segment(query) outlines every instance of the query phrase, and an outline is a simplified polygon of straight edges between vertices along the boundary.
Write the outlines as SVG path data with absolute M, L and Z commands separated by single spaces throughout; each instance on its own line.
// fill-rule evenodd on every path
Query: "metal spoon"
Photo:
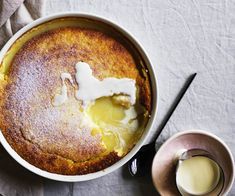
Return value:
M 129 171 L 132 176 L 141 176 L 145 175 L 146 171 L 150 171 L 152 161 L 154 156 L 156 152 L 155 147 L 155 142 L 156 140 L 159 136 L 170 118 L 176 108 L 195 77 L 197 74 L 196 72 L 189 77 L 179 93 L 177 97 L 173 103 L 171 107 L 163 121 L 160 125 L 159 130 L 156 135 L 152 142 L 146 145 L 142 146 L 138 152 L 135 155 L 128 163 L 128 165 Z

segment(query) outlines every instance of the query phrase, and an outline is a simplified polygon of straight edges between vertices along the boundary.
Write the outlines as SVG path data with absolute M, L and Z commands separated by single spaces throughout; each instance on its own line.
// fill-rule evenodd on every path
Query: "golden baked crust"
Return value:
M 151 96 L 149 79 L 141 76 L 134 60 L 130 53 L 119 42 L 103 33 L 98 31 L 87 29 L 83 29 L 76 27 L 67 27 L 49 31 L 41 34 L 29 40 L 14 57 L 7 76 L 4 85 L 0 85 L 0 128 L 9 143 L 18 154 L 30 163 L 44 170 L 55 173 L 64 174 L 85 174 L 95 172 L 104 169 L 116 162 L 121 158 L 115 152 L 105 153 L 105 149 L 100 143 L 101 140 L 100 135 L 91 136 L 91 133 L 82 124 L 79 111 L 79 103 L 73 96 L 73 87 L 68 85 L 68 93 L 71 98 L 64 104 L 60 107 L 53 107 L 51 103 L 52 97 L 61 85 L 60 75 L 63 71 L 75 75 L 75 69 L 74 65 L 79 61 L 84 61 L 91 65 L 94 76 L 100 79 L 108 77 L 114 77 L 121 78 L 126 77 L 135 79 L 140 91 L 139 92 L 141 104 L 150 112 L 151 106 Z

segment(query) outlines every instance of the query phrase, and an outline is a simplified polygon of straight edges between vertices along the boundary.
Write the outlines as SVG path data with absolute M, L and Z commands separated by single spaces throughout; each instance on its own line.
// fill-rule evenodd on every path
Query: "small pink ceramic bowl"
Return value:
M 192 149 L 202 149 L 207 151 L 215 158 L 217 162 L 221 167 L 224 173 L 225 180 L 224 182 L 224 186 L 222 190 L 221 195 L 226 195 L 231 188 L 234 180 L 234 162 L 232 154 L 230 150 L 224 142 L 218 137 L 206 131 L 198 130 L 191 130 L 187 131 L 183 131 L 174 135 L 170 138 L 164 143 L 156 154 L 153 161 L 152 168 L 152 176 L 153 182 L 160 195 L 181 195 L 177 189 L 175 181 L 176 177 L 176 155 L 180 150 L 185 149 L 187 150 Z

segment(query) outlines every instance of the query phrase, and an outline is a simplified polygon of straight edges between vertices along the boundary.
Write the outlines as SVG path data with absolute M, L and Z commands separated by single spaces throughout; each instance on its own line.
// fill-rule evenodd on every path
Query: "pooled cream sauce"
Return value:
M 121 156 L 125 151 L 126 145 L 126 140 L 131 140 L 134 133 L 138 130 L 139 124 L 137 118 L 138 114 L 144 110 L 140 108 L 139 103 L 136 103 L 136 91 L 135 80 L 127 78 L 118 79 L 118 78 L 111 77 L 100 80 L 94 77 L 90 65 L 84 62 L 78 62 L 75 66 L 76 71 L 75 78 L 78 85 L 78 89 L 75 93 L 75 99 L 82 101 L 84 109 L 84 118 L 88 119 L 87 123 L 92 124 L 98 131 L 99 129 L 104 138 L 104 146 L 112 146 L 115 151 Z M 72 85 L 74 85 L 72 77 L 69 73 L 62 73 L 61 75 L 62 85 L 60 93 L 55 95 L 54 99 L 52 101 L 53 106 L 59 106 L 66 102 L 68 98 L 68 92 L 65 80 L 68 79 Z M 114 97 L 108 98 L 114 95 L 118 95 L 114 100 Z M 116 145 L 114 146 L 111 145 L 112 141 Z M 124 116 L 121 119 L 122 111 Z
M 211 191 L 215 188 L 219 181 L 220 175 L 220 169 L 216 162 L 204 156 L 195 156 L 184 161 L 180 164 L 177 173 L 177 182 L 184 190 L 193 195 L 202 195 L 206 194 Z
M 85 107 L 90 103 L 94 102 L 98 98 L 111 96 L 121 94 L 127 95 L 130 101 L 130 105 L 134 105 L 136 100 L 136 91 L 135 80 L 127 78 L 120 79 L 112 77 L 106 78 L 102 80 L 99 80 L 92 75 L 92 70 L 90 67 L 90 65 L 84 62 L 78 62 L 75 67 L 76 71 L 75 79 L 79 86 L 78 90 L 77 90 L 75 95 L 76 99 L 81 100 Z M 68 98 L 67 91 L 67 87 L 64 80 L 68 79 L 73 86 L 73 81 L 72 76 L 68 73 L 61 73 L 62 86 L 60 94 L 56 94 L 52 102 L 53 106 L 59 106 L 63 104 Z
M 135 80 L 127 78 L 124 78 L 120 79 L 112 77 L 106 78 L 102 80 L 99 80 L 92 75 L 92 71 L 88 63 L 82 62 L 78 62 L 76 65 L 76 80 L 79 86 L 79 88 L 76 93 L 76 97 L 78 100 L 82 100 L 85 106 L 89 103 L 94 101 L 99 98 L 104 97 L 112 96 L 116 94 L 122 94 L 127 95 L 130 97 L 130 101 L 131 105 L 134 105 L 136 100 L 136 91 Z

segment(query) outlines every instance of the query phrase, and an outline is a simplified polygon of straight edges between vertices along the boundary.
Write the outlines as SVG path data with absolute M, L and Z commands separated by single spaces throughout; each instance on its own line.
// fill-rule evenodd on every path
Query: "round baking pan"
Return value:
M 10 155 L 20 164 L 32 172 L 41 176 L 54 180 L 71 182 L 82 181 L 88 180 L 100 177 L 113 171 L 119 168 L 132 158 L 135 154 L 146 141 L 151 131 L 155 131 L 156 127 L 156 115 L 158 99 L 158 94 L 156 74 L 154 68 L 142 46 L 136 40 L 132 35 L 122 28 L 109 20 L 93 15 L 88 14 L 76 13 L 72 13 L 62 13 L 41 18 L 34 21 L 18 31 L 5 45 L 0 52 L 0 67 L 5 56 L 8 52 L 11 47 L 22 35 L 26 33 L 33 28 L 36 28 L 34 35 L 36 35 L 55 28 L 63 27 L 63 23 L 55 26 L 49 24 L 54 20 L 63 19 L 70 18 L 75 19 L 77 22 L 65 25 L 73 25 L 80 27 L 91 28 L 103 31 L 119 40 L 132 54 L 135 60 L 140 65 L 146 68 L 148 72 L 151 84 L 152 103 L 151 116 L 143 133 L 141 137 L 137 143 L 129 153 L 114 164 L 103 170 L 93 173 L 82 175 L 64 175 L 52 173 L 40 169 L 29 163 L 19 156 L 15 151 L 8 143 L 1 131 L 0 132 L 0 141 L 3 146 Z M 40 24 L 45 24 L 45 28 L 39 32 L 37 32 L 37 26 L 42 25 Z

